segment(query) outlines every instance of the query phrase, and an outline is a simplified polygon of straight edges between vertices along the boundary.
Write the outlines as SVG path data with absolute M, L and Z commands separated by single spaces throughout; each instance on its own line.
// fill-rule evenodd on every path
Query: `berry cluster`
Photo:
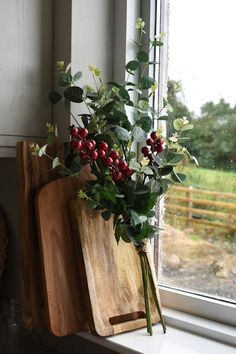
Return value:
M 81 128 L 71 127 L 70 134 L 72 138 L 70 143 L 73 150 L 79 153 L 81 160 L 94 161 L 98 159 L 102 160 L 105 167 L 109 168 L 113 181 L 124 181 L 126 177 L 130 177 L 133 173 L 126 161 L 125 161 L 120 157 L 118 152 L 114 150 L 109 150 L 108 144 L 104 141 L 101 141 L 97 144 L 95 140 L 87 140 L 88 132 L 87 128 Z
M 144 156 L 149 158 L 150 162 L 153 160 L 152 154 L 155 153 L 160 153 L 164 150 L 163 149 L 164 140 L 160 137 L 158 135 L 155 131 L 151 133 L 150 138 L 149 137 L 146 141 L 147 146 L 144 146 L 141 150 Z
M 80 128 L 72 127 L 70 131 L 70 134 L 72 137 L 70 144 L 73 150 L 79 153 L 80 158 L 83 160 L 90 160 L 95 161 L 98 157 L 98 153 L 95 149 L 96 145 L 96 141 L 92 139 L 87 140 L 88 132 L 89 131 L 85 128 Z

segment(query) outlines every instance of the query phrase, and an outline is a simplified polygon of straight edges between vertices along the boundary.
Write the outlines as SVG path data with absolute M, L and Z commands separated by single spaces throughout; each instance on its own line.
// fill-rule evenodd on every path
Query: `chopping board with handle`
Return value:
M 82 286 L 83 282 L 82 275 L 77 266 L 75 247 L 73 240 L 73 234 L 72 225 L 70 221 L 70 211 L 69 207 L 71 200 L 75 199 L 78 191 L 78 177 L 65 177 L 60 179 L 53 181 L 44 186 L 37 194 L 35 201 L 41 252 L 41 259 L 43 267 L 43 274 L 44 296 L 46 300 L 47 310 L 48 328 L 54 335 L 61 336 L 88 329 L 88 320 L 89 316 L 84 298 L 83 299 Z
M 38 237 L 35 216 L 34 200 L 37 190 L 50 181 L 60 177 L 59 169 L 52 170 L 52 161 L 45 156 L 41 157 L 33 156 L 31 146 L 32 142 L 27 141 L 17 142 L 17 163 L 18 171 L 19 193 L 20 219 L 20 257 L 21 279 L 21 309 L 22 323 L 25 328 L 32 329 L 45 328 L 44 311 L 44 300 L 42 292 L 42 277 L 40 261 Z M 48 147 L 47 152 L 52 156 L 58 156 L 63 163 L 64 155 L 64 145 L 59 143 Z
M 85 278 L 87 281 L 88 294 L 84 294 L 85 297 L 89 297 L 92 317 L 92 322 L 89 327 L 97 334 L 101 336 L 108 336 L 146 326 L 144 298 L 141 271 L 139 257 L 133 245 L 125 243 L 122 241 L 117 245 L 114 235 L 112 219 L 105 221 L 101 216 L 100 212 L 89 211 L 84 205 L 83 201 L 78 199 L 71 203 L 71 214 L 79 248 L 82 252 L 82 257 L 79 258 L 81 271 L 85 273 Z M 156 313 L 153 299 L 150 295 L 151 299 L 151 304 L 152 322 L 155 323 L 159 321 L 159 317 Z

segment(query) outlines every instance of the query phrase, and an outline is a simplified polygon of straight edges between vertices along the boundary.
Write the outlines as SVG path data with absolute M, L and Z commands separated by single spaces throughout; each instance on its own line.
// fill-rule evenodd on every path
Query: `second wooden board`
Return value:
M 107 336 L 127 331 L 146 326 L 143 287 L 139 257 L 133 245 L 125 243 L 122 241 L 117 245 L 114 235 L 113 226 L 113 220 L 105 221 L 101 216 L 100 212 L 92 212 L 87 209 L 82 201 L 78 199 L 71 206 L 73 222 L 76 227 L 76 232 L 78 245 L 82 250 L 83 258 L 79 258 L 80 266 L 80 272 L 85 272 L 85 277 L 87 280 L 88 295 L 84 294 L 85 299 L 89 294 L 93 323 L 90 323 L 90 328 L 95 330 L 95 333 L 101 336 Z M 151 296 L 151 304 L 152 322 L 156 323 L 159 319 L 155 312 L 154 302 Z

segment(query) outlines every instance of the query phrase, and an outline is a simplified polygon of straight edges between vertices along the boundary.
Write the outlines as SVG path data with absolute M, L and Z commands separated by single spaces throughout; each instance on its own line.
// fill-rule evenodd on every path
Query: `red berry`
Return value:
M 120 161 L 119 159 L 114 159 L 113 162 L 114 165 L 117 166 L 118 166 L 118 165 Z
M 108 150 L 108 144 L 106 142 L 102 141 L 100 142 L 99 143 L 99 149 L 106 151 Z
M 124 176 L 129 177 L 131 176 L 133 172 L 130 168 L 129 166 L 124 172 Z
M 158 153 L 161 153 L 163 150 L 163 146 L 161 144 L 157 144 L 155 147 L 155 151 Z
M 89 151 L 93 150 L 93 148 L 94 148 L 92 143 L 88 141 L 85 143 L 85 147 L 89 150 L 91 150 Z
M 146 141 L 146 144 L 150 146 L 153 144 L 153 140 L 150 138 L 149 137 Z
M 113 162 L 113 159 L 110 157 L 106 157 L 104 160 L 104 164 L 107 166 L 111 166 Z
M 128 165 L 125 161 L 121 160 L 118 165 L 120 171 L 125 171 L 128 167 Z
M 79 140 L 75 140 L 77 141 L 72 141 L 71 144 L 72 148 L 76 150 L 81 150 L 82 146 L 82 142 Z
M 100 149 L 99 151 L 98 149 L 98 154 L 99 158 L 104 159 L 106 155 L 106 152 L 105 151 Z
M 122 173 L 120 172 L 112 174 L 112 177 L 114 181 L 122 181 L 123 179 Z
M 145 157 L 146 156 L 148 155 L 150 151 L 148 147 L 147 146 L 143 146 L 145 147 L 142 147 L 141 151 Z
M 92 151 L 90 154 L 91 161 L 92 159 L 93 161 L 97 159 L 98 157 L 98 153 L 96 151 Z
M 150 133 L 152 134 L 150 135 L 153 140 L 156 140 L 158 137 L 157 132 L 153 131 L 155 132 Z
M 85 128 L 80 128 L 78 132 L 78 135 L 82 138 L 86 138 L 88 134 L 88 130 Z
M 72 127 L 70 131 L 70 135 L 73 136 L 77 136 L 79 131 L 78 128 L 74 127 Z
M 96 141 L 91 139 L 90 141 L 89 139 L 89 143 L 92 143 L 94 149 L 96 146 Z
M 162 138 L 158 138 L 155 143 L 161 145 L 165 142 L 164 141 Z
M 118 158 L 119 156 L 118 152 L 113 150 L 113 151 L 110 152 L 109 156 L 114 160 Z

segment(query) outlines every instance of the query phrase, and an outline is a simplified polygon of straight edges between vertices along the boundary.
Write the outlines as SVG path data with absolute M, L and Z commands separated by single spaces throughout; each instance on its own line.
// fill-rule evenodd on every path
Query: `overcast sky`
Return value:
M 181 80 L 184 92 L 186 105 L 197 114 L 199 114 L 201 105 L 208 101 L 218 102 L 222 97 L 233 106 L 236 104 L 236 0 L 169 0 L 170 4 L 169 39 L 169 79 Z

